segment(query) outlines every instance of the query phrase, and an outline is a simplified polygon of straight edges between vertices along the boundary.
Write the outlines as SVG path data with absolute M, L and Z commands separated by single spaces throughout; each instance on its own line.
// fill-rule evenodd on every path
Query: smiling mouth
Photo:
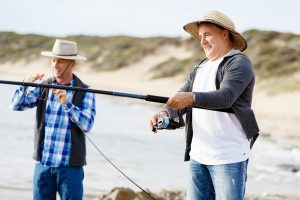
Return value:
M 60 73 L 62 71 L 60 70 L 56 70 L 58 69 L 54 70 L 56 73 Z
M 202 48 L 206 51 L 207 51 L 211 49 L 211 47 L 207 46 Z

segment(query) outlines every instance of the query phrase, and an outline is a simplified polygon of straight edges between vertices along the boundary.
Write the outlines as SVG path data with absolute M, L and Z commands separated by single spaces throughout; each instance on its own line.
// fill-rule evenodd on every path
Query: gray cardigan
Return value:
M 253 110 L 251 108 L 253 88 L 254 88 L 255 78 L 254 70 L 250 61 L 244 54 L 237 50 L 232 50 L 225 56 L 218 69 L 215 82 L 217 90 L 209 92 L 195 92 L 195 106 L 200 108 L 224 112 L 234 113 L 239 120 L 248 139 L 251 140 L 251 148 L 259 134 L 259 130 Z M 186 148 L 184 161 L 188 161 L 190 159 L 189 155 L 193 135 L 192 122 L 192 107 L 188 107 L 178 111 L 166 108 L 171 118 L 172 117 L 181 117 L 186 113 Z M 184 85 L 179 91 L 182 92 L 191 92 L 193 87 L 194 79 L 197 71 L 201 66 L 201 64 L 207 61 L 207 58 L 197 65 L 191 73 L 188 79 Z

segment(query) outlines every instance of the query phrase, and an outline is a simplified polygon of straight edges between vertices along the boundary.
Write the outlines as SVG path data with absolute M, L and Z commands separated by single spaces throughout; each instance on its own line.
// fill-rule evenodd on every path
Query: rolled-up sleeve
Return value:
M 15 92 L 11 102 L 10 107 L 13 110 L 22 111 L 26 109 L 35 107 L 40 94 L 40 88 L 36 87 L 29 87 L 29 88 L 22 86 L 20 86 Z
M 76 124 L 81 130 L 85 132 L 89 132 L 93 126 L 94 122 L 94 118 L 96 114 L 96 105 L 95 94 L 91 93 L 85 93 L 85 95 L 83 99 L 81 108 L 79 108 L 70 102 L 68 102 L 65 106 L 65 110 L 68 114 L 72 122 Z

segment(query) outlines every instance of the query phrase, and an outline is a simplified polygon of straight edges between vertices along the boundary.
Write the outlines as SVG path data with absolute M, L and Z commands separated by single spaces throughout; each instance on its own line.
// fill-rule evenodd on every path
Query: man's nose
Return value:
M 53 61 L 53 63 L 52 61 L 53 67 L 57 67 L 58 66 L 58 62 L 57 61 Z
M 202 46 L 206 44 L 207 42 L 205 38 L 206 37 L 201 37 L 201 40 L 200 41 Z

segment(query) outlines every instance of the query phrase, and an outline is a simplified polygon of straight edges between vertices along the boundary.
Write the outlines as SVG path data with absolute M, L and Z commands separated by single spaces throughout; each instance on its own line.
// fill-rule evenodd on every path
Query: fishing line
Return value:
M 129 177 L 123 172 L 122 172 L 120 168 L 118 168 L 115 164 L 110 161 L 110 159 L 105 156 L 105 155 L 97 146 L 90 138 L 86 133 L 84 133 L 85 135 L 91 143 L 96 149 L 110 164 L 119 172 L 128 180 L 137 187 L 151 199 L 153 200 L 157 200 L 152 196 L 140 186 Z

